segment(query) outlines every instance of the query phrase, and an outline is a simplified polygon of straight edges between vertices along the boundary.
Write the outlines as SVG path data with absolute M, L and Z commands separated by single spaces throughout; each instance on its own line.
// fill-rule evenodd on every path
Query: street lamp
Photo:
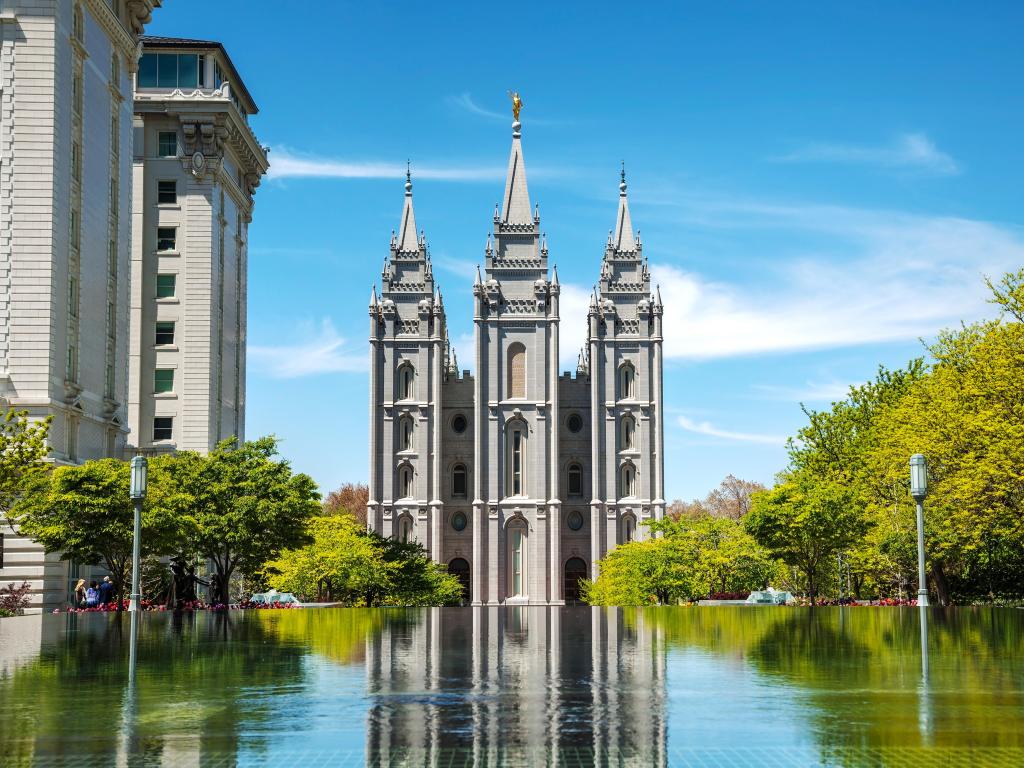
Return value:
M 927 468 L 925 456 L 921 454 L 914 454 L 910 459 L 911 495 L 915 499 L 916 505 L 919 583 L 918 598 L 918 606 L 925 607 L 929 606 L 925 567 L 924 522 L 924 500 L 927 494 Z
M 143 502 L 147 489 L 147 476 L 148 464 L 145 457 L 137 455 L 130 460 L 130 496 L 134 504 L 134 527 L 132 573 L 132 589 L 128 611 L 134 612 L 139 610 L 141 601 L 140 566 L 141 515 Z

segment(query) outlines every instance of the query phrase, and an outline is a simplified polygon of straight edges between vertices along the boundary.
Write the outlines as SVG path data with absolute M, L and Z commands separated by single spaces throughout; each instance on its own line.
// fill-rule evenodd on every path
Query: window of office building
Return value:
M 177 156 L 178 152 L 177 132 L 173 131 L 160 131 L 158 137 L 159 150 L 159 155 L 165 157 L 172 157 Z
M 177 184 L 175 180 L 160 180 L 158 183 L 158 203 L 163 204 L 173 204 L 177 203 Z
M 176 294 L 176 274 L 158 274 L 156 280 L 156 298 L 173 298 Z
M 155 325 L 155 344 L 159 346 L 173 345 L 175 340 L 175 325 L 174 321 L 157 321 Z
M 156 369 L 154 373 L 154 392 L 159 393 L 164 393 L 173 392 L 174 386 L 174 369 Z
M 153 420 L 153 441 L 171 440 L 173 436 L 173 417 L 155 417 Z
M 172 227 L 159 227 L 157 231 L 157 251 L 174 251 L 176 248 L 176 228 Z

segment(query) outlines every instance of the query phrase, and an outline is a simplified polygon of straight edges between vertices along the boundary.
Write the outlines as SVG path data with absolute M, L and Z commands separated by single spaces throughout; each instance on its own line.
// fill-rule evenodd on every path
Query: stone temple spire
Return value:
M 416 252 L 419 248 L 419 243 L 417 239 L 417 232 L 412 197 L 411 171 L 407 163 L 407 170 L 405 188 L 405 196 L 400 229 L 397 242 L 397 250 L 401 252 Z
M 513 137 L 501 214 L 500 221 L 504 224 L 517 224 L 528 225 L 533 223 L 533 217 L 527 185 L 526 174 L 521 145 L 521 124 L 517 119 L 512 123 Z
M 613 250 L 623 252 L 631 252 L 638 249 L 634 238 L 627 196 L 627 186 L 625 178 L 624 163 L 621 171 L 620 194 L 615 229 L 612 241 Z

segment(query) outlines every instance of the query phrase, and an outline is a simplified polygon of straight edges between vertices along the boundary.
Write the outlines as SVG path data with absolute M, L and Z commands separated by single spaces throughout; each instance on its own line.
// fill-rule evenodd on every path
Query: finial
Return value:
M 552 275 L 552 285 L 556 286 L 560 285 L 557 270 L 557 266 L 553 264 Z
M 405 189 L 406 195 L 410 195 L 412 187 L 411 178 L 411 160 L 407 159 L 407 169 L 406 176 Z
M 481 276 L 479 265 L 476 265 L 476 273 L 474 285 L 477 286 L 482 285 L 482 281 Z
M 620 174 L 620 194 L 624 196 L 626 193 L 627 186 L 625 177 L 625 173 L 624 160 L 622 162 Z
M 539 203 L 538 203 L 536 204 L 535 205 L 535 209 L 534 216 L 535 220 L 539 220 L 540 216 L 539 211 Z

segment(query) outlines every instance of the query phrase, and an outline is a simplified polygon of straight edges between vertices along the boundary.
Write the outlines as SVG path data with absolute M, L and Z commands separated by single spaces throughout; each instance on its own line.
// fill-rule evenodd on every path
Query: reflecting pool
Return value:
M 24 617 L 0 620 L 0 766 L 247 766 L 252 765 L 613 766 L 1024 765 L 1024 609 L 983 609 L 714 607 L 710 608 L 598 609 L 583 608 L 319 609 L 188 614 L 139 614 L 133 633 L 131 617 L 97 614 Z

